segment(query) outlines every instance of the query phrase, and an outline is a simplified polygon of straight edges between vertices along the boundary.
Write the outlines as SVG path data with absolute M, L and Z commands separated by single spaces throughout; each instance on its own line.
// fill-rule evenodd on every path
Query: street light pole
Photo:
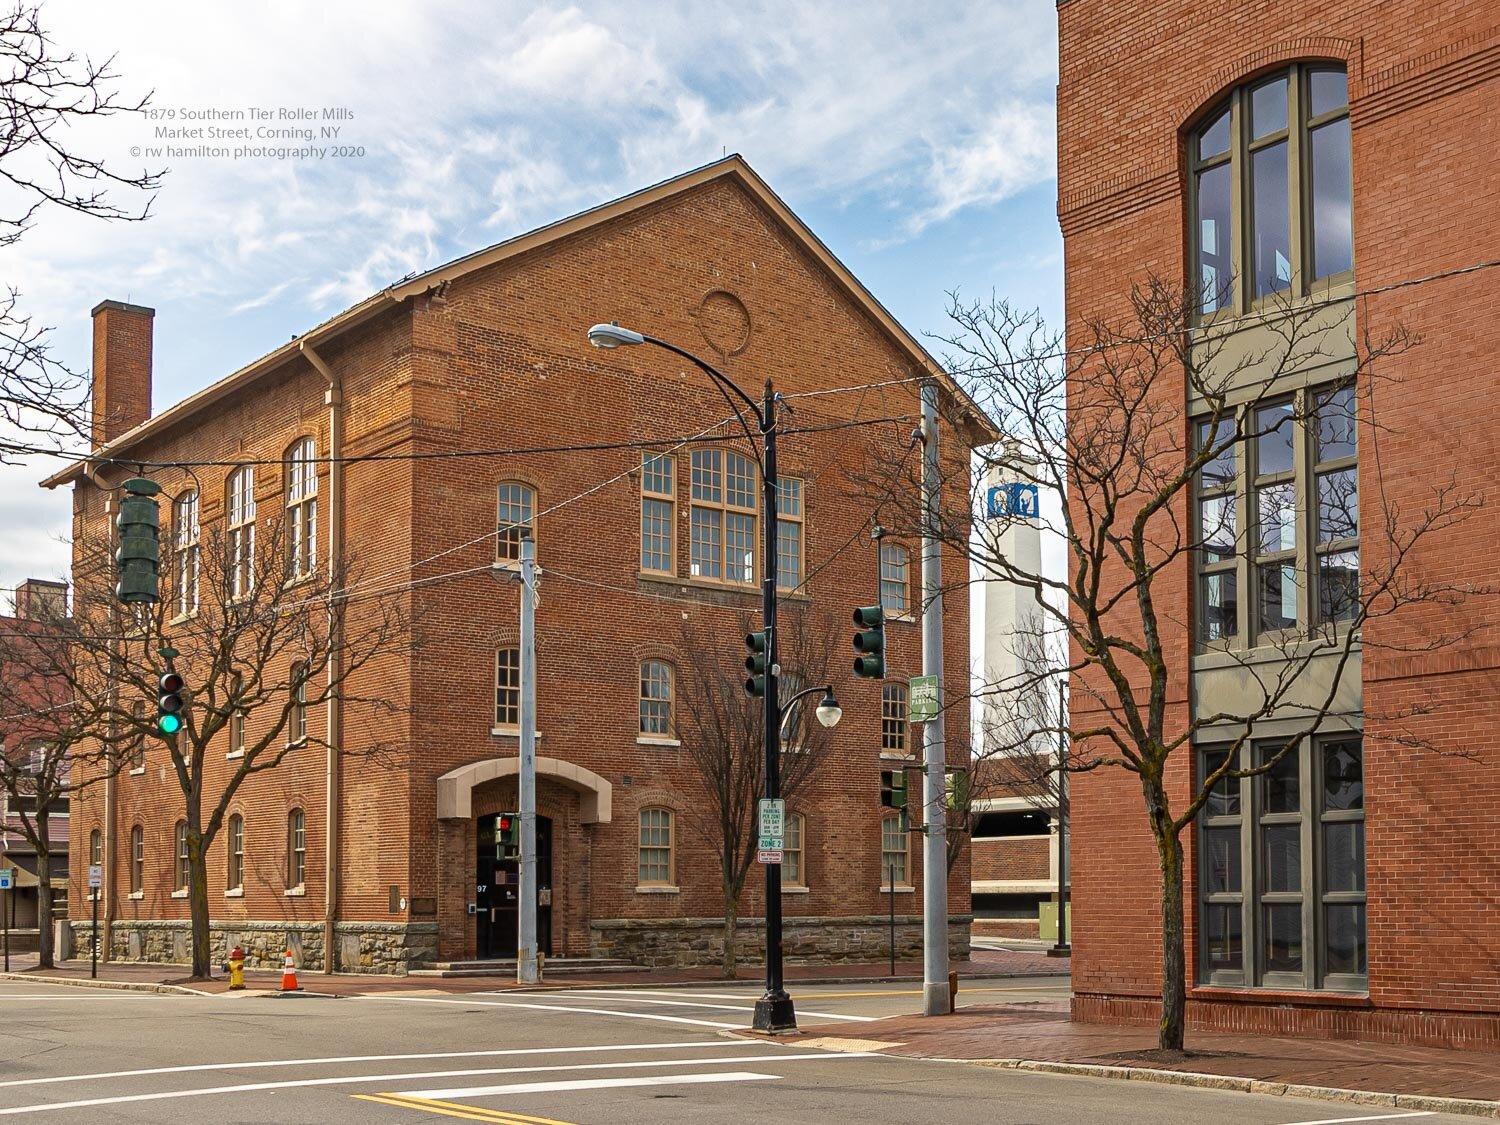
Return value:
M 706 373 L 729 402 L 749 438 L 750 430 L 733 397 L 738 397 L 756 421 L 761 440 L 760 463 L 763 503 L 762 626 L 766 641 L 766 668 L 764 702 L 764 797 L 770 801 L 780 798 L 780 728 L 782 715 L 778 696 L 776 563 L 778 539 L 778 483 L 776 463 L 776 399 L 771 381 L 767 379 L 760 404 L 721 372 L 692 353 L 666 341 L 612 324 L 595 324 L 587 334 L 593 346 L 608 349 L 649 343 L 686 359 Z M 780 864 L 765 865 L 766 925 L 766 992 L 754 1005 L 753 1028 L 770 1033 L 796 1031 L 794 1004 L 784 987 Z

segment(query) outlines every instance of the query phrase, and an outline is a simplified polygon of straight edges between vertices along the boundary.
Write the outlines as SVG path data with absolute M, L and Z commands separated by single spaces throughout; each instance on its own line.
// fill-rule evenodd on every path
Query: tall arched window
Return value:
M 881 825 L 882 857 L 882 886 L 908 884 L 909 835 L 903 813 L 893 813 L 882 818 Z
M 287 717 L 287 737 L 288 745 L 295 745 L 305 742 L 307 738 L 307 672 L 305 663 L 292 664 L 289 675 L 290 684 L 289 689 L 290 696 Z
M 292 808 L 288 816 L 287 851 L 287 889 L 294 890 L 302 888 L 305 883 L 306 861 L 305 814 L 301 808 Z
M 909 612 L 908 579 L 909 572 L 908 553 L 904 547 L 892 544 L 880 546 L 879 558 L 880 566 L 879 585 L 881 606 L 887 615 L 896 616 L 904 615 Z
M 316 447 L 313 437 L 298 439 L 288 450 L 285 459 L 286 481 L 286 541 L 289 578 L 295 579 L 311 574 L 316 568 L 317 482 Z
M 807 881 L 804 857 L 804 840 L 805 818 L 801 813 L 790 813 L 786 815 L 783 854 L 782 873 L 783 886 L 806 887 Z
M 908 754 L 908 693 L 905 685 L 889 684 L 882 687 L 881 738 L 881 749 L 883 753 Z
M 175 836 L 175 870 L 174 889 L 185 893 L 188 888 L 191 876 L 191 867 L 188 849 L 188 829 L 185 821 L 179 820 L 176 825 Z
M 496 695 L 495 726 L 505 728 L 519 728 L 520 694 L 520 672 L 519 649 L 514 647 L 498 649 L 496 663 Z
M 175 558 L 175 580 L 178 615 L 186 615 L 198 609 L 199 599 L 200 538 L 199 531 L 198 492 L 191 490 L 180 495 L 173 503 L 173 542 Z
M 131 843 L 130 874 L 130 894 L 140 896 L 143 892 L 144 868 L 144 839 L 143 828 L 139 823 L 132 827 L 130 838 Z
M 674 679 L 672 666 L 662 661 L 644 661 L 640 667 L 639 735 L 649 738 L 669 739 L 675 736 L 674 694 Z
M 243 889 L 244 854 L 244 821 L 242 815 L 234 814 L 229 819 L 227 829 L 227 861 L 226 890 L 233 891 Z
M 1189 138 L 1192 279 L 1201 316 L 1228 309 L 1242 313 L 1268 297 L 1305 295 L 1318 282 L 1340 278 L 1352 272 L 1352 184 L 1347 85 L 1344 69 L 1324 63 L 1298 64 L 1238 88 L 1210 112 Z
M 497 560 L 504 562 L 514 562 L 520 559 L 520 544 L 523 537 L 534 534 L 535 492 L 529 486 L 515 482 L 502 482 L 497 489 Z
M 226 511 L 228 559 L 228 580 L 230 597 L 238 599 L 248 596 L 252 592 L 254 581 L 254 532 L 255 510 L 253 466 L 246 466 L 233 471 L 228 478 Z

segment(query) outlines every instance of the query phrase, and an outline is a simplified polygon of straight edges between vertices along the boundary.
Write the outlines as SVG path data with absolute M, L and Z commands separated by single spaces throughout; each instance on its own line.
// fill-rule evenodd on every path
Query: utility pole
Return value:
M 924 450 L 922 482 L 922 569 L 923 603 L 921 641 L 924 676 L 934 677 L 938 686 L 934 717 L 924 724 L 925 803 L 924 816 L 924 1015 L 952 1013 L 948 974 L 948 914 L 946 828 L 946 751 L 943 682 L 943 599 L 941 591 L 941 543 L 937 535 L 939 478 L 936 381 L 929 379 L 922 384 L 922 438 Z
M 537 876 L 535 764 L 536 674 L 534 624 L 536 589 L 535 542 L 524 529 L 520 545 L 520 680 L 519 795 L 520 817 L 520 869 L 518 929 L 517 980 L 520 984 L 540 984 L 537 956 Z
M 1067 765 L 1069 744 L 1068 737 L 1067 683 L 1061 679 L 1058 686 L 1059 726 L 1059 767 L 1057 787 L 1058 859 L 1058 927 L 1056 943 L 1048 952 L 1049 956 L 1070 956 L 1071 952 L 1067 926 L 1069 870 L 1068 827 L 1068 776 Z

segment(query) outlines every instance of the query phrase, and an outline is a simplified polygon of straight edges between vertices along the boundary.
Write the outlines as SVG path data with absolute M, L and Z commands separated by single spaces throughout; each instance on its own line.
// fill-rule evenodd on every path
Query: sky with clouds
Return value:
M 47 212 L 19 245 L 0 251 L 0 280 L 20 290 L 27 310 L 55 329 L 59 356 L 82 370 L 89 364 L 90 308 L 109 297 L 156 308 L 154 409 L 161 410 L 396 279 L 738 151 L 915 335 L 942 329 L 947 290 L 999 294 L 1058 318 L 1062 288 L 1061 243 L 1055 218 L 1055 0 L 996 0 L 990 3 L 635 3 L 291 2 L 139 6 L 83 0 L 44 0 L 43 20 L 60 46 L 99 60 L 113 54 L 123 94 L 152 93 L 152 106 L 176 119 L 119 118 L 78 133 L 78 143 L 133 170 L 144 162 L 167 170 L 148 222 L 108 224 Z M 340 126 L 338 141 L 363 155 L 149 157 L 144 150 L 167 143 L 152 137 L 156 125 L 183 124 L 182 110 L 348 109 L 345 121 L 263 121 L 270 127 Z M 59 461 L 0 468 L 0 589 L 30 576 L 61 576 L 67 567 L 68 496 L 35 487 Z

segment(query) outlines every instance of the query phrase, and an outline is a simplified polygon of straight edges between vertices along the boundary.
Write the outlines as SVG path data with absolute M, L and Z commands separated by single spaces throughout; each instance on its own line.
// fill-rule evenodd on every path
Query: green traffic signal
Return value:
M 174 735 L 181 730 L 182 722 L 180 715 L 173 713 L 169 713 L 159 716 L 157 727 L 162 735 Z
M 881 803 L 884 808 L 903 809 L 907 806 L 907 787 L 905 771 L 897 768 L 897 770 L 884 770 L 881 774 Z
M 748 676 L 745 682 L 745 690 L 751 697 L 764 697 L 766 693 L 767 659 L 767 636 L 765 631 L 749 633 L 745 639 L 746 646 L 750 653 L 744 661 Z
M 160 735 L 169 736 L 177 734 L 184 725 L 183 712 L 185 705 L 183 694 L 185 687 L 185 681 L 181 675 L 171 670 L 159 676 L 158 683 L 159 694 L 157 727 Z
M 875 605 L 857 608 L 853 614 L 854 624 L 860 628 L 853 638 L 853 650 L 859 654 L 853 661 L 854 674 L 862 678 L 885 678 L 885 621 L 882 606 Z
M 160 492 L 160 485 L 146 478 L 133 478 L 124 482 L 117 520 L 119 544 L 115 552 L 117 567 L 116 597 L 125 604 L 147 604 L 159 601 L 158 582 L 160 545 L 159 538 L 159 513 L 154 496 Z

